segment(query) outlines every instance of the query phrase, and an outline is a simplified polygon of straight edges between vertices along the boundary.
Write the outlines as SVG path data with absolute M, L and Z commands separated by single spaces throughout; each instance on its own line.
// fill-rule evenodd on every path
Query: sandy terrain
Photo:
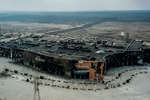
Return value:
M 147 71 L 146 75 L 145 73 L 139 74 L 132 79 L 130 83 L 125 85 L 121 85 L 121 87 L 107 89 L 107 90 L 104 89 L 95 91 L 81 90 L 77 90 L 61 88 L 48 86 L 40 85 L 40 92 L 41 100 L 101 100 L 99 99 L 106 100 L 149 100 L 150 96 L 150 84 L 149 86 L 150 78 L 150 70 L 149 65 L 147 66 L 137 66 L 139 67 L 134 66 L 134 71 L 133 69 L 133 67 L 119 68 L 116 69 L 109 72 L 108 73 L 105 80 L 106 80 L 111 77 L 115 77 L 115 74 L 120 72 L 123 71 L 124 71 L 125 73 L 115 82 L 111 82 L 114 84 L 122 81 L 127 77 L 129 77 L 129 74 L 132 74 L 143 71 Z M 5 78 L 1 77 L 0 80 L 0 98 L 6 100 L 33 100 L 33 84 L 22 81 L 25 78 L 22 76 L 13 75 L 13 76 Z M 0 69 L 1 72 L 4 68 L 14 69 L 18 70 L 20 72 L 24 72 L 31 73 L 35 75 L 43 75 L 58 79 L 64 80 L 64 79 L 52 76 L 47 75 L 43 73 L 38 72 L 21 66 L 8 63 L 9 59 L 4 58 L 0 58 L 0 63 L 2 67 Z M 125 72 L 126 69 L 127 70 L 133 70 L 131 71 L 129 71 Z
M 1 42 L 3 41 L 7 42 L 11 40 L 15 40 L 19 38 L 20 33 L 22 34 L 21 37 L 22 38 L 30 38 L 33 36 L 38 36 L 41 38 L 37 41 L 45 40 L 46 41 L 58 41 L 62 40 L 63 41 L 72 39 L 80 41 L 87 41 L 85 42 L 100 40 L 98 39 L 107 40 L 113 40 L 119 42 L 120 42 L 122 38 L 119 36 L 121 36 L 121 32 L 129 33 L 129 39 L 140 39 L 149 42 L 150 32 L 150 28 L 149 30 L 150 24 L 149 22 L 106 22 L 98 24 L 96 24 L 90 27 L 86 28 L 69 31 L 66 30 L 69 29 L 73 29 L 71 28 L 82 26 L 82 25 L 83 24 L 74 26 L 70 25 L 56 24 L 41 24 L 35 23 L 27 24 L 23 23 L 15 22 L 4 23 L 0 22 L 1 26 L 2 30 L 3 29 L 2 33 L 3 33 L 4 30 L 4 34 L 2 34 L 1 33 Z M 51 34 L 51 32 L 56 32 L 55 34 Z M 59 33 L 58 31 L 61 31 L 62 29 L 63 31 Z

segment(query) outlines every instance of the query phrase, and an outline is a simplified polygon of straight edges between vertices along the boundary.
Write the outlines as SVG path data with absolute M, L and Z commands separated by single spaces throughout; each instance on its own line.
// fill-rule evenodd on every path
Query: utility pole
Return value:
M 20 47 L 22 43 L 21 34 L 21 33 L 18 34 L 19 45 Z
M 12 60 L 13 56 L 13 51 L 11 47 L 10 52 L 10 57 Z
M 0 35 L 1 33 L 1 23 L 0 25 Z
M 39 78 L 38 77 L 34 77 L 33 84 L 34 82 L 34 100 L 40 100 L 40 95 L 39 88 L 39 84 L 38 80 Z

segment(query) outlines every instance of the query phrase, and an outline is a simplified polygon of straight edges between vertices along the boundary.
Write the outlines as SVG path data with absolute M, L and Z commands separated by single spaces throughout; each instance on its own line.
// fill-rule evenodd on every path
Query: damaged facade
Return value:
M 53 41 L 47 42 L 49 41 L 43 41 L 39 43 L 37 42 L 29 42 L 21 40 L 17 40 L 21 42 L 12 41 L 7 43 L 1 43 L 0 46 L 0 55 L 4 57 L 8 57 L 12 59 L 13 62 L 22 64 L 33 68 L 39 70 L 44 71 L 49 73 L 66 77 L 74 78 L 87 79 L 94 80 L 98 79 L 99 80 L 103 80 L 104 75 L 106 74 L 109 69 L 116 67 L 135 65 L 143 64 L 146 63 L 150 62 L 150 47 L 143 45 L 143 41 L 132 40 L 130 43 L 123 45 L 114 45 L 114 43 L 109 41 L 97 41 L 94 43 L 88 43 L 71 40 L 67 41 L 58 41 L 60 42 Z

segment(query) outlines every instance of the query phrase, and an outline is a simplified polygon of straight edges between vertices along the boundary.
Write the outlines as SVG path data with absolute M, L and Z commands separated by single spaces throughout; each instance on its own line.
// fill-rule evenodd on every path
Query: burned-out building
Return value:
M 95 42 L 89 42 L 73 40 L 59 41 L 37 41 L 39 37 L 36 37 L 36 40 L 24 39 L 15 40 L 5 43 L 1 42 L 0 45 L 0 55 L 2 56 L 11 58 L 14 63 L 19 63 L 35 69 L 47 72 L 47 73 L 59 75 L 61 76 L 73 78 L 90 79 L 90 80 L 99 79 L 103 80 L 103 76 L 106 74 L 109 69 L 116 67 L 126 66 L 133 65 L 138 65 L 150 62 L 149 58 L 150 56 L 150 47 L 143 44 L 143 41 L 136 40 L 132 40 L 128 43 L 126 42 L 122 42 L 122 44 L 120 44 L 116 42 L 108 40 L 98 40 Z

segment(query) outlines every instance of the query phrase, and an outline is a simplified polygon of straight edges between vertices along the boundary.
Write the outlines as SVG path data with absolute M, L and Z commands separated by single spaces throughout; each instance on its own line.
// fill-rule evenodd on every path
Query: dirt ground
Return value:
M 138 66 L 139 68 L 144 67 L 147 72 L 146 74 L 139 74 L 132 79 L 130 83 L 125 85 L 121 85 L 121 87 L 111 88 L 106 90 L 104 89 L 96 91 L 80 90 L 67 89 L 63 88 L 53 87 L 40 85 L 39 90 L 40 88 L 40 94 L 41 100 L 101 100 L 99 99 L 106 100 L 149 100 L 150 96 L 150 84 L 149 86 L 150 80 L 150 69 L 149 65 L 145 66 Z M 20 76 L 16 77 L 18 78 L 8 77 L 7 78 L 1 77 L 0 80 L 0 99 L 5 100 L 33 100 L 33 84 L 22 81 L 24 77 Z M 30 69 L 17 65 L 15 65 L 8 62 L 11 60 L 4 58 L 0 58 L 0 63 L 2 67 L 0 69 L 1 70 L 5 68 L 16 69 L 22 72 L 26 72 L 38 75 L 42 73 L 37 72 L 33 70 L 28 70 Z M 120 79 L 118 80 L 117 81 L 121 83 L 122 80 L 124 80 L 124 78 L 129 76 L 129 74 L 133 74 L 142 71 L 136 67 L 136 70 L 131 71 L 124 73 Z M 106 78 L 110 78 L 110 76 L 114 77 L 114 75 L 118 72 L 120 72 L 126 69 L 131 69 L 132 67 L 131 65 L 130 67 L 121 69 L 123 68 L 118 68 L 117 71 L 115 70 L 110 71 L 106 77 Z M 60 78 L 52 76 L 49 77 L 53 78 L 60 79 Z

